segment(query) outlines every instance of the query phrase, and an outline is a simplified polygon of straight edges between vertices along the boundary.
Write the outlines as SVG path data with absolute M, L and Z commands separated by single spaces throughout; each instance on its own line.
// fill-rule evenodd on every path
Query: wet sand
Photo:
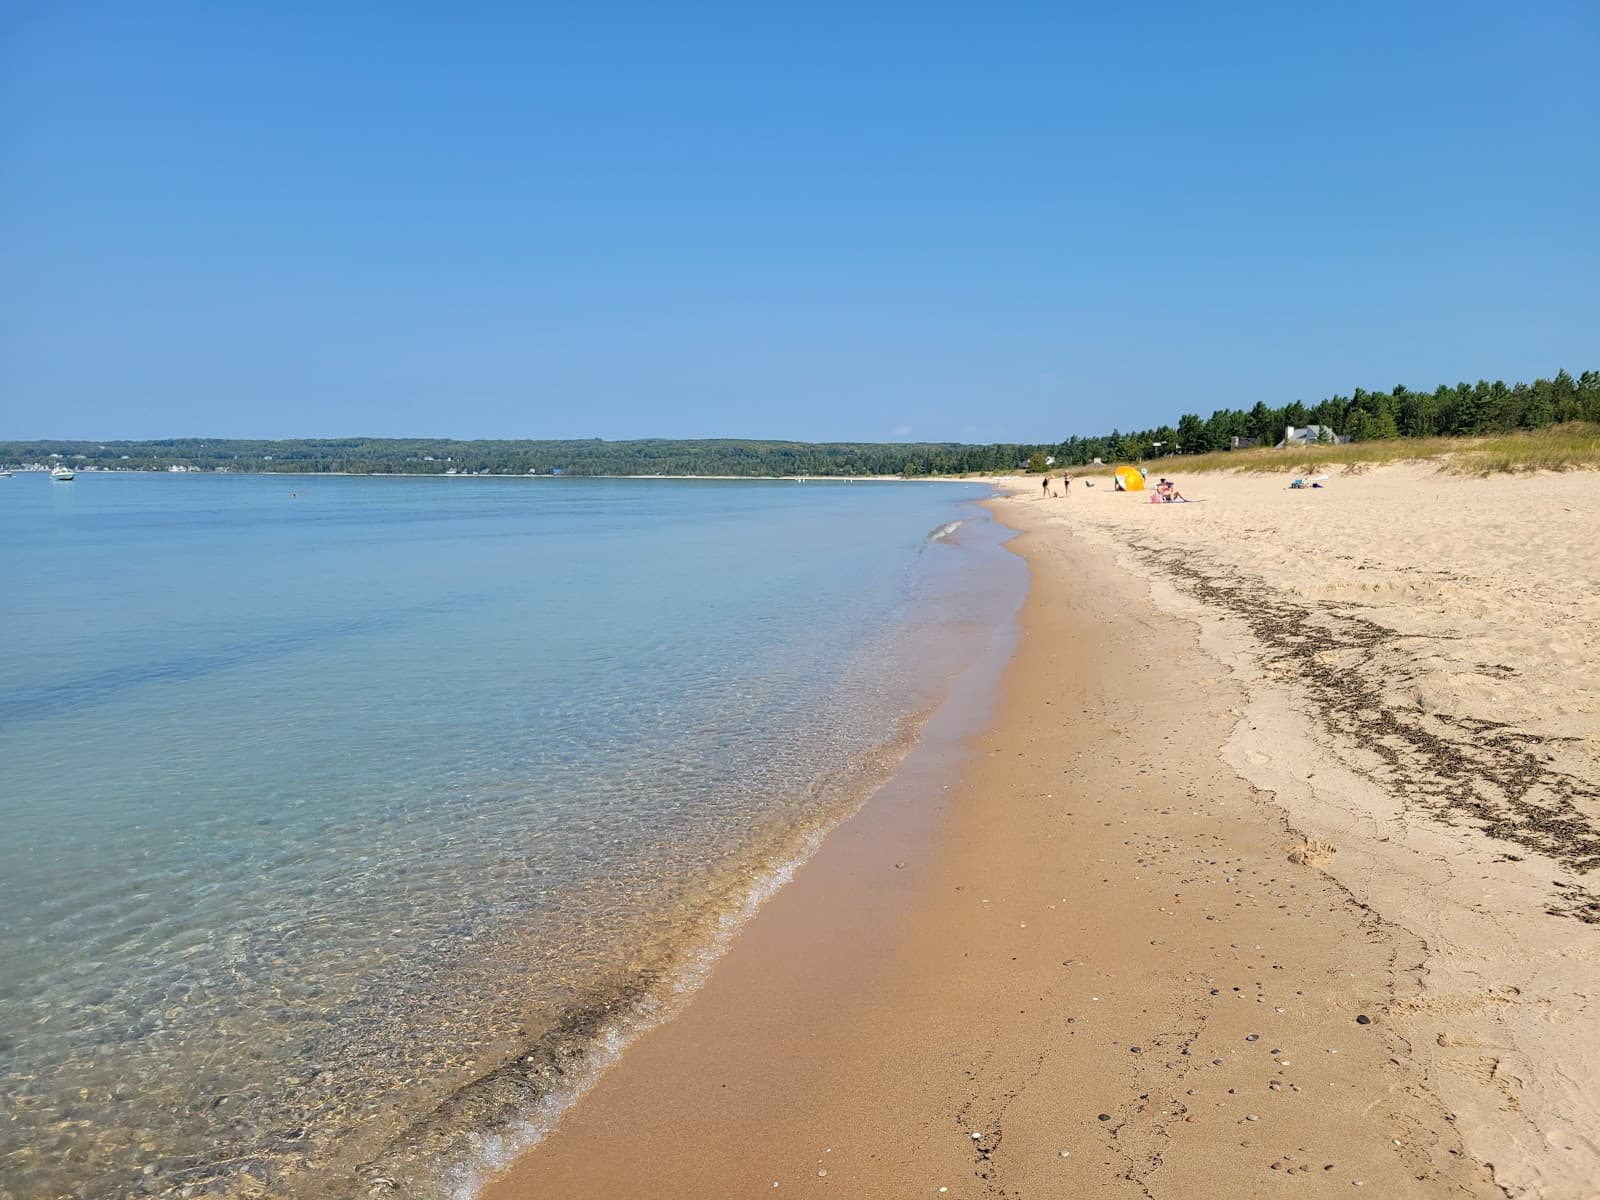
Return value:
M 1250 700 L 1234 673 L 1199 643 L 1196 624 L 1158 609 L 1147 580 L 1116 565 L 1112 548 L 1048 527 L 1049 505 L 1018 500 L 999 505 L 1034 573 L 1019 640 L 994 711 L 960 756 L 926 757 L 840 829 L 745 931 L 681 1016 L 641 1038 L 548 1137 L 483 1192 L 492 1200 L 824 1194 L 853 1197 L 1209 1197 L 1365 1194 L 1385 1197 L 1500 1196 L 1489 1169 L 1466 1152 L 1458 1123 L 1394 1015 L 1419 1001 L 1424 946 L 1325 873 L 1315 846 L 1222 755 Z

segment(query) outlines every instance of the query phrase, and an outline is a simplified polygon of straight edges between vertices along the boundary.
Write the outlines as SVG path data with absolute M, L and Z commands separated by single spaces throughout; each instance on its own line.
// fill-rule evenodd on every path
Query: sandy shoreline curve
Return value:
M 1520 480 L 1399 481 L 1388 468 L 1306 497 L 1254 476 L 1184 480 L 1206 506 L 1158 506 L 1096 490 L 1040 502 L 1031 480 L 995 505 L 1034 574 L 1019 643 L 987 730 L 842 826 L 750 924 L 682 1015 L 642 1037 L 549 1136 L 480 1193 L 489 1198 L 734 1196 L 802 1188 L 839 1195 L 1148 1197 L 1317 1195 L 1593 1197 L 1597 1032 L 1587 999 L 1600 959 L 1585 838 L 1595 819 L 1592 649 L 1575 637 L 1594 613 L 1558 578 L 1596 578 L 1587 538 L 1572 544 L 1569 523 L 1593 519 L 1590 476 L 1549 489 Z M 1525 572 L 1553 555 L 1555 579 Z

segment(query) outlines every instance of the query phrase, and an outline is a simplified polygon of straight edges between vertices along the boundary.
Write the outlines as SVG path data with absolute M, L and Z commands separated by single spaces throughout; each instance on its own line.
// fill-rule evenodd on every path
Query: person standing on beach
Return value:
M 1063 498 L 1069 498 L 1071 478 L 1070 472 L 1065 472 L 1062 478 L 1062 494 Z
M 1042 479 L 1043 495 L 1044 498 L 1048 498 L 1050 494 L 1050 483 L 1049 476 L 1047 475 Z

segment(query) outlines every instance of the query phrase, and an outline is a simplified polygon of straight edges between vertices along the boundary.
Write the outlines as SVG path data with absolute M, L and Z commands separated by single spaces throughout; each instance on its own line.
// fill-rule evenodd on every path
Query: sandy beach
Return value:
M 1226 664 L 1250 698 L 1223 749 L 1224 760 L 1267 794 L 1307 836 L 1332 848 L 1320 867 L 1385 923 L 1420 940 L 1424 955 L 1409 972 L 1420 989 L 1390 1014 L 1437 1094 L 1454 1112 L 1469 1153 L 1494 1166 L 1494 1181 L 1512 1195 L 1600 1195 L 1600 1034 L 1592 999 L 1600 973 L 1600 904 L 1593 875 L 1600 862 L 1600 605 L 1594 474 L 1583 472 L 1464 479 L 1419 462 L 1331 476 L 1320 489 L 1288 490 L 1288 475 L 1220 475 L 1179 481 L 1204 506 L 1150 505 L 1147 497 L 1087 488 L 1050 513 L 1050 523 L 1114 551 L 1123 570 L 1147 579 L 1160 610 L 1194 621 L 1208 653 Z
M 1287 476 L 1179 477 L 1185 493 L 1208 503 L 1164 506 L 1076 483 L 1070 499 L 1038 500 L 1036 479 L 994 504 L 1033 571 L 1016 654 L 976 729 L 941 746 L 935 726 L 899 776 L 844 825 L 746 929 L 683 1014 L 638 1041 L 547 1137 L 484 1191 L 493 1200 L 806 1194 L 858 1197 L 1210 1197 L 1312 1195 L 1589 1197 L 1600 1194 L 1600 1032 L 1589 999 L 1600 973 L 1600 903 L 1591 884 L 1600 853 L 1594 629 L 1599 625 L 1592 475 L 1467 480 L 1405 465 L 1332 479 L 1318 492 L 1286 492 Z

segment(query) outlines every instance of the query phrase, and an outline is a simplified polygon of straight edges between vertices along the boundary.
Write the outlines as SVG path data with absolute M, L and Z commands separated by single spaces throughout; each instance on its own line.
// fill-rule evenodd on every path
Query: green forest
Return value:
M 1248 408 L 1221 408 L 1206 418 L 1190 413 L 1157 428 L 1066 439 L 1055 444 L 833 443 L 751 440 L 476 440 L 365 438 L 266 440 L 181 438 L 138 441 L 0 441 L 0 463 L 13 467 L 62 459 L 80 467 L 163 471 L 174 466 L 243 472 L 305 472 L 542 475 L 908 476 L 1008 472 L 1048 456 L 1058 466 L 1140 460 L 1229 449 L 1237 439 L 1274 446 L 1288 427 L 1322 426 L 1335 436 L 1361 441 L 1401 438 L 1471 436 L 1541 428 L 1573 421 L 1600 422 L 1600 371 L 1586 371 L 1576 378 L 1564 370 L 1531 383 L 1465 382 L 1418 392 L 1402 386 L 1274 407 L 1261 401 Z

